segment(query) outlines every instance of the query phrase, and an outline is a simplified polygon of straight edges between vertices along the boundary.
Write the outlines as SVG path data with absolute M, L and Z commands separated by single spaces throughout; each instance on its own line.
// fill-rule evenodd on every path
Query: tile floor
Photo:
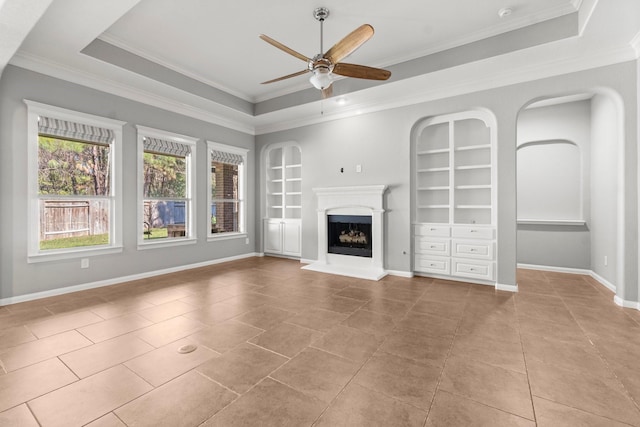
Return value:
M 297 261 L 268 258 L 254 258 L 0 308 L 0 426 L 308 426 L 640 426 L 640 312 L 614 306 L 612 293 L 586 276 L 527 270 L 518 270 L 520 293 L 495 292 L 491 287 L 430 279 L 389 277 L 376 282 L 303 271 Z M 189 344 L 198 344 L 195 351 L 182 354 L 177 349 Z

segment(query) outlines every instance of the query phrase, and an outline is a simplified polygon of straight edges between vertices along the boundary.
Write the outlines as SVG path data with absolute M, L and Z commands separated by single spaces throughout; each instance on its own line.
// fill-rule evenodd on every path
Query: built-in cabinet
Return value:
M 301 256 L 301 220 L 302 198 L 302 162 L 300 146 L 293 143 L 285 143 L 271 146 L 267 148 L 264 157 L 265 180 L 266 186 L 265 196 L 266 200 L 264 224 L 264 252 L 269 253 L 297 257 Z
M 495 148 L 495 128 L 490 117 L 480 110 L 425 119 L 417 126 L 413 135 L 414 143 L 413 188 L 414 222 L 413 226 L 414 272 L 431 275 L 493 282 L 495 273 Z

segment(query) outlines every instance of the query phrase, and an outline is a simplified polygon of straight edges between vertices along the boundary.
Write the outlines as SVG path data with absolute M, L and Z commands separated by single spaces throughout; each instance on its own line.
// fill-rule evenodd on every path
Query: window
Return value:
M 114 252 L 121 250 L 121 230 L 120 169 L 122 128 L 124 122 L 103 118 L 50 106 L 26 100 L 28 106 L 29 174 L 30 231 L 29 242 L 29 262 L 43 261 Z
M 208 152 L 210 169 L 209 188 L 209 207 L 210 223 L 209 238 L 216 238 L 243 235 L 246 231 L 245 199 L 246 189 L 246 167 L 248 150 L 212 142 L 208 142 Z
M 138 242 L 142 247 L 163 244 L 193 243 L 195 237 L 195 223 L 193 219 L 192 198 L 194 193 L 195 175 L 195 146 L 197 139 L 153 129 L 138 126 L 138 148 L 140 153 L 139 194 L 139 223 Z

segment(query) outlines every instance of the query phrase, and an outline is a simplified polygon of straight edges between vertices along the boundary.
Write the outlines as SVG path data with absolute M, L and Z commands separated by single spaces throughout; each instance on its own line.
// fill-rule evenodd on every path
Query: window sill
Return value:
M 565 220 L 543 219 L 518 219 L 517 222 L 518 225 L 555 225 L 582 226 L 586 225 L 586 220 Z
M 108 246 L 110 247 L 88 248 L 71 250 L 67 250 L 51 252 L 45 252 L 29 255 L 27 259 L 27 263 L 34 263 L 49 262 L 81 258 L 119 253 L 123 252 L 123 246 Z
M 137 249 L 140 250 L 146 250 L 151 249 L 171 247 L 189 245 L 197 243 L 197 239 L 193 238 L 187 238 L 183 239 L 175 239 L 159 241 L 147 242 L 138 242 Z
M 232 232 L 229 232 L 225 233 L 219 233 L 211 234 L 207 237 L 207 241 L 210 242 L 215 241 L 226 240 L 246 238 L 247 237 L 247 233 Z

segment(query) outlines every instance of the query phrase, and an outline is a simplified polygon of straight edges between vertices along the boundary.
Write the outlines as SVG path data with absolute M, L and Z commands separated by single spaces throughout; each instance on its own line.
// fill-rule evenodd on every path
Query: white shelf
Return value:
M 449 152 L 449 148 L 444 148 L 446 149 L 438 149 L 421 151 L 416 153 L 418 155 L 423 155 L 436 154 L 447 153 Z
M 287 192 L 286 195 L 300 195 L 303 193 L 301 192 Z M 282 194 L 281 192 L 280 194 Z
M 455 186 L 454 188 L 458 190 L 465 190 L 484 189 L 491 189 L 491 185 L 487 185 L 465 185 Z
M 285 208 L 290 209 L 301 209 L 302 207 L 303 206 L 295 205 L 289 205 Z
M 487 169 L 491 169 L 491 165 L 469 165 L 465 166 L 459 166 L 455 167 L 455 170 L 468 170 Z
M 450 187 L 448 186 L 432 186 L 430 187 L 421 187 L 416 189 L 419 191 L 432 191 L 445 190 L 449 190 Z
M 450 171 L 450 167 L 441 167 L 437 168 L 430 168 L 420 169 L 416 171 L 420 173 L 431 172 L 437 172 Z
M 450 207 L 447 203 L 446 205 L 421 205 L 417 207 L 420 209 L 447 209 Z
M 294 145 L 283 144 L 274 147 L 266 153 L 264 158 L 266 174 L 266 211 L 268 217 L 281 220 L 288 219 L 299 219 L 301 206 L 301 169 L 302 165 L 300 152 L 298 147 Z M 296 206 L 289 206 L 288 204 L 294 202 Z
M 297 182 L 303 180 L 300 178 L 288 178 L 287 177 L 286 182 Z
M 455 208 L 458 209 L 490 209 L 492 208 L 491 205 L 456 205 Z
M 303 166 L 300 164 L 292 164 L 290 165 L 286 165 L 286 168 L 300 168 Z
M 281 196 L 285 193 L 279 192 L 274 192 L 272 193 L 268 193 L 268 195 L 273 196 Z
M 476 145 L 460 147 L 455 148 L 454 152 L 455 151 L 464 151 L 471 150 L 490 149 L 492 145 L 488 144 L 483 144 L 481 145 Z
M 282 170 L 283 168 L 283 166 L 271 166 L 270 169 L 273 170 Z

